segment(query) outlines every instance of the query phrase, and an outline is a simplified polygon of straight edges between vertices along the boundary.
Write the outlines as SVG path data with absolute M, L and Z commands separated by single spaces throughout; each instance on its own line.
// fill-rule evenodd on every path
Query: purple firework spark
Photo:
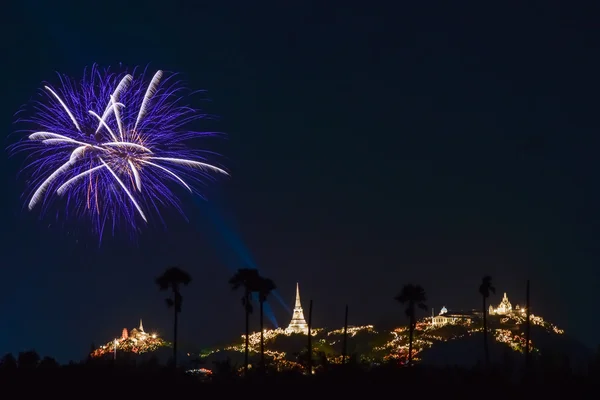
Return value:
M 173 207 L 181 211 L 178 199 L 172 190 L 175 184 L 192 193 L 196 191 L 195 187 L 213 178 L 215 174 L 228 175 L 224 169 L 209 163 L 206 157 L 209 152 L 189 147 L 189 140 L 214 135 L 210 133 L 186 130 L 186 124 L 205 116 L 196 110 L 180 104 L 183 97 L 180 93 L 182 88 L 178 82 L 172 82 L 172 75 L 163 80 L 163 71 L 157 71 L 149 82 L 135 78 L 130 74 L 114 74 L 93 66 L 79 84 L 60 74 L 61 87 L 44 86 L 45 101 L 36 102 L 33 116 L 22 121 L 34 124 L 37 128 L 27 131 L 27 136 L 12 147 L 13 152 L 28 152 L 26 170 L 30 171 L 28 203 L 29 211 L 39 206 L 44 212 L 55 199 L 62 197 L 67 211 L 90 217 L 100 237 L 107 223 L 114 228 L 122 222 L 136 229 L 141 221 L 147 222 L 152 212 L 160 216 L 160 207 Z

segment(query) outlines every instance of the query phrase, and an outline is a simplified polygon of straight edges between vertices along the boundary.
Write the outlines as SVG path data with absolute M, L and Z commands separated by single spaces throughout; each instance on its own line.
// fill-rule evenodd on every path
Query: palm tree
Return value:
M 155 281 L 161 291 L 170 289 L 172 293 L 172 296 L 165 299 L 167 306 L 174 309 L 174 323 L 173 327 L 174 331 L 173 338 L 173 367 L 177 368 L 177 339 L 178 315 L 181 311 L 182 305 L 182 297 L 180 290 L 181 285 L 187 286 L 191 282 L 192 278 L 188 273 L 177 267 L 170 267 L 161 275 Z
M 240 288 L 244 288 L 244 293 L 241 300 L 245 310 L 245 354 L 244 373 L 246 377 L 248 373 L 249 353 L 249 336 L 250 332 L 249 323 L 249 316 L 253 311 L 251 299 L 252 293 L 258 291 L 260 276 L 256 269 L 243 268 L 238 270 L 234 276 L 230 278 L 229 283 L 234 291 Z
M 276 287 L 274 283 L 271 279 L 267 278 L 259 277 L 258 288 L 259 301 L 260 309 L 260 328 L 261 332 L 260 341 L 261 339 L 260 348 L 260 363 L 262 371 L 265 372 L 264 347 L 264 315 L 263 308 L 268 296 Z
M 483 325 L 484 353 L 486 366 L 489 366 L 490 359 L 489 354 L 488 341 L 487 318 L 487 314 L 486 303 L 491 291 L 491 293 L 495 294 L 495 289 L 492 285 L 492 280 L 491 276 L 484 276 L 481 283 L 479 287 L 479 292 L 482 296 L 482 301 Z
M 408 365 L 412 365 L 412 358 L 413 338 L 414 330 L 416 326 L 416 308 L 427 310 L 425 303 L 427 300 L 425 290 L 419 285 L 408 284 L 403 287 L 400 293 L 395 298 L 399 303 L 408 305 L 405 312 L 409 319 L 409 344 Z

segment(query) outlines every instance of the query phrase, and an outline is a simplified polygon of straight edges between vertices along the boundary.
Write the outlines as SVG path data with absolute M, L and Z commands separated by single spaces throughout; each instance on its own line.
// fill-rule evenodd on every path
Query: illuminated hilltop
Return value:
M 91 358 L 99 358 L 109 356 L 115 357 L 118 353 L 123 352 L 127 353 L 142 354 L 155 351 L 162 347 L 169 347 L 170 343 L 163 340 L 155 333 L 148 333 L 144 331 L 142 320 L 140 318 L 140 323 L 138 328 L 134 328 L 129 331 L 124 327 L 120 338 L 116 338 L 94 350 L 91 354 Z
M 439 315 L 423 318 L 417 322 L 413 344 L 413 359 L 420 362 L 422 353 L 430 353 L 429 349 L 441 346 L 444 342 L 460 341 L 482 334 L 482 311 L 452 312 L 443 307 Z M 348 354 L 354 354 L 361 361 L 374 364 L 396 359 L 404 362 L 408 354 L 408 327 L 400 327 L 390 330 L 378 330 L 372 325 L 348 327 Z M 301 368 L 301 359 L 300 354 L 306 351 L 307 335 L 298 288 L 294 315 L 288 328 L 268 329 L 264 331 L 266 357 L 280 369 L 293 368 Z M 489 339 L 499 346 L 518 352 L 525 352 L 525 334 L 526 310 L 517 305 L 513 308 L 505 293 L 498 307 L 490 307 L 488 314 Z M 334 330 L 316 328 L 312 330 L 314 352 L 321 362 L 341 363 L 343 328 Z M 245 334 L 239 340 L 232 344 L 203 351 L 200 355 L 207 367 L 214 361 L 230 359 L 233 364 L 243 365 Z M 562 337 L 565 332 L 539 316 L 531 314 L 532 333 L 531 348 L 533 353 L 540 354 L 535 341 L 545 336 Z M 255 332 L 249 336 L 250 363 L 257 362 L 260 350 L 260 332 Z

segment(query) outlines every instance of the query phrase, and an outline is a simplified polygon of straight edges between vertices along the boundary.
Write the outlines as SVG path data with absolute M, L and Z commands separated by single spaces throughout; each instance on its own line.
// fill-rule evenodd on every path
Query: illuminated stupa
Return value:
M 297 282 L 295 304 L 292 319 L 289 325 L 285 331 L 288 333 L 299 333 L 308 334 L 308 325 L 305 320 L 301 304 L 299 290 L 299 286 Z

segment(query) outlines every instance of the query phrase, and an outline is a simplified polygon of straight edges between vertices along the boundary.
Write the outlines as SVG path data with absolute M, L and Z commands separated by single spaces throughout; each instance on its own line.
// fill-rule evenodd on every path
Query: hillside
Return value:
M 446 322 L 440 323 L 430 317 L 420 320 L 417 324 L 414 337 L 414 359 L 418 362 L 441 365 L 474 365 L 481 359 L 482 347 L 481 321 L 476 314 L 444 317 Z M 364 362 L 376 364 L 395 359 L 405 360 L 408 352 L 408 327 L 401 327 L 387 331 L 380 331 L 369 325 L 348 328 L 348 354 L 354 355 Z M 523 353 L 525 348 L 524 328 L 525 316 L 520 313 L 512 313 L 508 315 L 490 315 L 488 319 L 491 347 L 494 359 L 500 360 L 507 353 Z M 307 336 L 303 334 L 289 333 L 282 329 L 265 330 L 265 348 L 266 357 L 281 369 L 301 367 L 300 355 L 306 350 Z M 590 353 L 584 346 L 565 335 L 562 330 L 538 316 L 532 315 L 532 353 L 537 354 L 551 348 L 553 352 L 581 358 L 588 357 Z M 312 337 L 314 350 L 321 364 L 326 359 L 328 363 L 341 363 L 343 330 L 314 329 Z M 238 341 L 226 346 L 207 349 L 198 355 L 206 368 L 211 368 L 213 362 L 229 359 L 232 364 L 243 365 L 244 347 L 244 335 Z M 251 363 L 257 363 L 260 349 L 260 331 L 250 335 L 250 351 Z M 190 354 L 194 359 L 197 355 Z
M 121 358 L 124 355 L 138 355 L 149 354 L 156 355 L 157 351 L 172 346 L 167 342 L 161 338 L 155 333 L 149 333 L 145 332 L 141 319 L 140 324 L 138 328 L 134 328 L 130 330 L 123 329 L 120 337 L 115 338 L 103 345 L 93 350 L 90 356 L 97 359 L 102 358 L 110 358 L 117 357 Z

